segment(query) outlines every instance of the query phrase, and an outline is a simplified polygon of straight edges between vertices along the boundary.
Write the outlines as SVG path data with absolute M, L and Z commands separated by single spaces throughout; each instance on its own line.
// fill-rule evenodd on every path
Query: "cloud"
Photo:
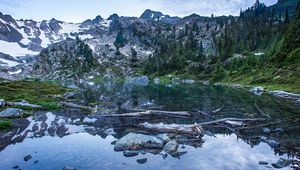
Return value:
M 2 6 L 12 7 L 19 8 L 23 8 L 26 6 L 23 6 L 23 4 L 25 0 L 0 0 L 1 7 Z
M 164 1 L 154 2 L 160 4 L 158 5 L 161 11 L 166 12 L 173 15 L 185 16 L 190 14 L 195 13 L 202 15 L 208 16 L 212 14 L 219 15 L 235 15 L 239 14 L 240 9 L 243 8 L 243 9 L 247 8 L 251 6 L 255 3 L 255 0 L 162 0 Z M 265 0 L 261 2 L 263 2 L 269 5 L 274 3 L 278 0 Z M 150 1 L 148 0 L 144 0 L 148 2 Z

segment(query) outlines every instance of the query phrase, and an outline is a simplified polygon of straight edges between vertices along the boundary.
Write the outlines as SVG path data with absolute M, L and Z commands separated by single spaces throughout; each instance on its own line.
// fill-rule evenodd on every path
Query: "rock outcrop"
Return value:
M 51 45 L 47 48 L 42 51 L 37 57 L 36 61 L 33 67 L 32 73 L 37 77 L 57 79 L 80 78 L 92 71 L 98 65 L 97 61 L 93 56 L 92 50 L 82 41 L 78 39 L 75 40 L 71 39 L 67 39 L 67 40 Z

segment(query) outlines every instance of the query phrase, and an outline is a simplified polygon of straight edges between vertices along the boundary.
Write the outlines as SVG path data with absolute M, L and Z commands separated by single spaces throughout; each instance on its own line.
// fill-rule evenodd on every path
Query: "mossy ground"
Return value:
M 269 90 L 282 90 L 294 93 L 300 94 L 300 66 L 296 64 L 295 65 L 291 65 L 283 67 L 279 69 L 273 66 L 266 67 L 262 68 L 254 68 L 250 70 L 246 70 L 243 72 L 239 72 L 228 74 L 227 75 L 223 81 L 223 82 L 233 84 L 240 84 L 248 86 L 262 86 Z
M 15 102 L 19 101 L 24 100 L 32 104 L 37 104 L 42 106 L 46 109 L 50 109 L 52 110 L 57 109 L 61 106 L 58 105 L 59 98 L 52 98 L 48 96 L 51 95 L 61 95 L 71 90 L 58 85 L 45 82 L 33 81 L 23 80 L 25 81 L 18 81 L 4 82 L 0 83 L 0 99 L 4 99 L 6 101 Z M 32 108 L 28 108 L 24 107 L 22 109 L 30 110 Z
M 12 121 L 9 119 L 4 119 L 0 118 L 0 130 L 4 130 L 9 128 L 12 127 Z

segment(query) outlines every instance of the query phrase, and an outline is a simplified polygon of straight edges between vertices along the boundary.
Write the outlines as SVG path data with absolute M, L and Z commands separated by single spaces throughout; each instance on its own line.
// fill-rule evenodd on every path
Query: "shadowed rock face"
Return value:
M 1 40 L 9 42 L 19 42 L 23 38 L 21 33 L 20 33 L 14 28 L 10 25 L 2 22 L 0 20 L 0 40 Z M 15 20 L 8 15 L 3 15 L 1 12 L 0 14 L 0 18 L 4 20 L 5 21 L 11 22 Z
M 58 79 L 75 78 L 82 77 L 86 73 L 90 72 L 97 63 L 96 59 L 93 57 L 92 50 L 85 43 L 78 39 L 76 40 L 71 39 L 67 39 L 67 40 L 51 45 L 47 48 L 42 51 L 37 57 L 35 64 L 32 71 L 33 74 L 42 77 L 46 77 L 54 79 Z

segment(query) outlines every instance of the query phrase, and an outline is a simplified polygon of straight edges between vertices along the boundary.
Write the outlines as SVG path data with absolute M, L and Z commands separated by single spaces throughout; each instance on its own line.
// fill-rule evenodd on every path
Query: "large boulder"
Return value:
M 6 109 L 0 112 L 0 117 L 9 118 L 19 117 L 23 115 L 24 113 L 25 115 L 25 111 L 21 109 L 13 108 L 10 108 Z
M 129 133 L 117 141 L 114 147 L 114 150 L 117 151 L 131 150 L 144 149 L 161 149 L 165 146 L 164 145 L 163 141 L 159 139 L 154 136 L 147 135 L 141 134 Z
M 166 144 L 163 149 L 165 152 L 172 155 L 177 153 L 178 146 L 179 146 L 177 142 L 174 140 L 171 141 L 167 143 Z

